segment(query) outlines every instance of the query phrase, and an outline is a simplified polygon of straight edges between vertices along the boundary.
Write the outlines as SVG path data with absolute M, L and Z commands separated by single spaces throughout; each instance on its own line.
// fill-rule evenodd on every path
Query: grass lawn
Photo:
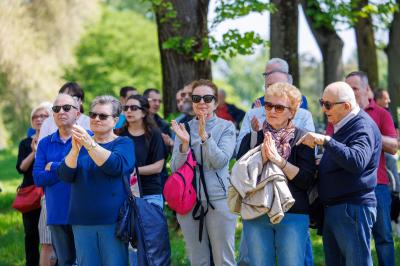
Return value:
M 20 182 L 22 177 L 15 171 L 16 154 L 16 150 L 0 151 L 0 186 L 2 190 L 0 194 L 0 266 L 5 266 L 24 265 L 23 229 L 21 215 L 12 209 L 11 205 L 14 198 L 16 189 Z M 175 229 L 174 221 L 171 212 L 166 211 L 170 225 L 170 237 L 172 252 L 172 266 L 189 265 L 185 255 L 185 252 L 182 233 Z M 313 245 L 314 259 L 315 266 L 324 265 L 322 241 L 321 237 L 317 236 L 313 230 L 311 230 L 311 236 Z M 400 263 L 400 239 L 395 237 L 396 261 Z M 241 223 L 238 223 L 236 235 L 236 250 L 238 250 L 241 230 Z M 377 264 L 375 251 L 373 247 L 374 264 Z

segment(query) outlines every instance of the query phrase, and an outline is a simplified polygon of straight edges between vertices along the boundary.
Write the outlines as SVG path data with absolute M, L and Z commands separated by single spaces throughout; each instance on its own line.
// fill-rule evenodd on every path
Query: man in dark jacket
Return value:
M 376 199 L 374 190 L 377 182 L 377 170 L 382 147 L 381 133 L 375 123 L 365 111 L 361 110 L 356 101 L 352 88 L 344 82 L 335 82 L 327 86 L 320 102 L 329 122 L 333 124 L 334 132 L 333 137 L 314 133 L 308 133 L 300 139 L 298 143 L 303 143 L 311 147 L 318 145 L 323 146 L 325 150 L 319 165 L 319 181 L 318 190 L 320 198 L 325 206 L 324 211 L 323 240 L 326 265 L 372 265 L 370 245 L 371 233 L 373 225 L 376 220 Z

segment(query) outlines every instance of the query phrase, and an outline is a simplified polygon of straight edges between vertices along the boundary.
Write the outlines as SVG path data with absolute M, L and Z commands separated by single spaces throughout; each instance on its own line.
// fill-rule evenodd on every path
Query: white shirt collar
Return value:
M 358 105 L 350 112 L 341 120 L 336 124 L 332 127 L 334 127 L 334 133 L 335 133 L 339 130 L 346 124 L 354 117 L 360 112 L 360 109 Z

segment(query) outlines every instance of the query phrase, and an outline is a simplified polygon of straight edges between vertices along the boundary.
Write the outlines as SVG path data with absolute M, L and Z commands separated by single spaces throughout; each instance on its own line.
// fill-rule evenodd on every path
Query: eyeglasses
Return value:
M 338 104 L 342 104 L 346 102 L 335 102 L 323 101 L 323 99 L 319 99 L 319 102 L 321 107 L 325 107 L 326 110 L 328 110 L 332 109 L 334 105 Z
M 137 105 L 124 105 L 123 108 L 124 111 L 128 111 L 130 109 L 132 111 L 143 110 L 143 108 Z
M 182 98 L 185 98 L 187 94 L 188 97 L 190 97 L 192 96 L 192 93 L 188 92 L 190 93 L 182 92 L 180 92 L 182 93 L 180 94 Z
M 265 77 L 263 78 L 265 78 L 270 75 L 274 73 L 280 73 L 288 75 L 288 73 L 284 71 L 277 69 L 271 71 L 269 72 L 265 72 L 261 74 Z
M 149 103 L 151 101 L 155 102 L 159 102 L 161 105 L 162 101 L 163 100 L 159 99 L 148 98 Z
M 38 118 L 45 119 L 49 117 L 49 115 L 42 114 L 40 115 L 34 115 L 32 116 L 32 120 L 34 120 Z
M 92 119 L 96 119 L 97 115 L 98 116 L 100 120 L 105 120 L 109 117 L 112 116 L 113 118 L 113 115 L 110 115 L 101 113 L 89 112 L 89 117 Z
M 275 109 L 276 114 L 277 113 L 282 113 L 285 109 L 289 109 L 291 108 L 283 105 L 277 104 L 275 105 L 270 102 L 265 102 L 265 109 L 268 111 L 272 111 L 270 110 Z
M 215 98 L 215 96 L 213 95 L 206 95 L 202 96 L 198 95 L 192 95 L 192 102 L 195 103 L 200 103 L 200 102 L 202 98 L 205 103 L 211 103 Z
M 72 105 L 68 104 L 60 106 L 58 106 L 56 105 L 52 107 L 52 109 L 54 113 L 59 113 L 62 108 L 64 112 L 68 112 L 72 109 L 70 108 L 78 109 L 78 108 Z

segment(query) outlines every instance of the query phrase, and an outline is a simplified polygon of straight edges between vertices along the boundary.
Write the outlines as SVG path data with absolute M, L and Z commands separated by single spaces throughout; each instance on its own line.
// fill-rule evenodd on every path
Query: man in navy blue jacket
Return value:
M 324 205 L 323 239 L 326 265 L 372 265 L 372 261 L 370 249 L 371 230 L 376 218 L 376 200 L 374 190 L 377 181 L 377 171 L 382 144 L 379 129 L 367 113 L 360 109 L 356 102 L 355 96 L 351 87 L 343 82 L 336 82 L 327 86 L 320 101 L 323 111 L 334 128 L 334 133 L 332 137 L 314 133 L 308 133 L 298 141 L 312 147 L 322 145 L 325 150 L 319 165 L 319 182 L 318 189 L 319 195 Z

